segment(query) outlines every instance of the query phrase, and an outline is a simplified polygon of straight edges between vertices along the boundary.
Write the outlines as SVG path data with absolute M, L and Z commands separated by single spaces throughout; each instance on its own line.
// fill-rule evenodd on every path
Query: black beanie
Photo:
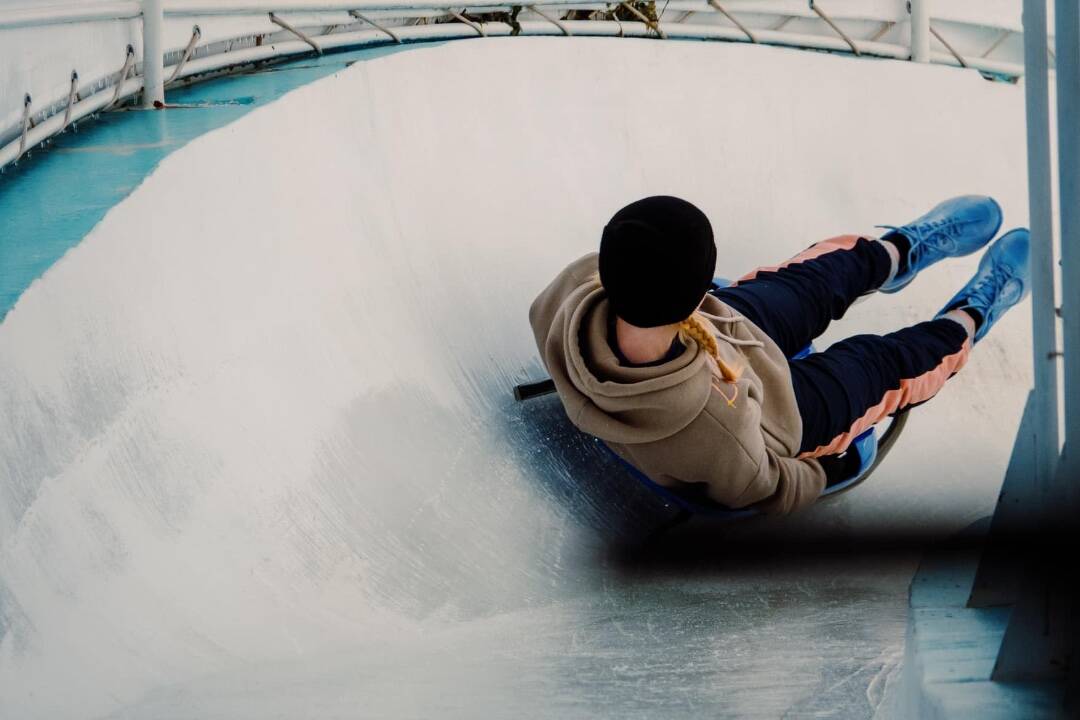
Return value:
M 636 201 L 618 211 L 604 228 L 599 255 L 600 278 L 614 312 L 625 321 L 637 327 L 657 327 L 683 321 L 692 314 L 711 285 L 716 261 L 716 248 L 710 223 L 702 211 L 687 201 L 672 196 L 653 196 Z

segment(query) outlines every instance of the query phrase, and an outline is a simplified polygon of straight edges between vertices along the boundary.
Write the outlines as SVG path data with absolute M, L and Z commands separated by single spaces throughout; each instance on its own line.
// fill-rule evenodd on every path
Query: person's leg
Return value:
M 794 356 L 824 332 L 832 320 L 840 319 L 859 297 L 875 291 L 895 274 L 899 253 L 893 243 L 852 235 L 846 235 L 817 243 L 782 265 L 760 268 L 742 278 L 732 286 L 713 290 L 712 294 L 751 321 L 777 343 L 788 358 Z
M 952 312 L 945 316 L 883 336 L 859 335 L 837 343 L 824 351 L 790 363 L 793 385 L 803 424 L 802 458 L 841 454 L 863 432 L 897 411 L 927 401 L 939 392 L 947 380 L 963 367 L 969 356 L 976 328 L 974 323 L 964 312 Z
M 800 452 L 806 457 L 822 457 L 841 453 L 863 432 L 893 413 L 931 399 L 966 362 L 973 345 L 980 342 L 1000 317 L 1026 297 L 1030 289 L 1029 232 L 1021 227 L 1003 235 L 984 255 L 975 274 L 934 319 L 885 336 L 864 335 L 850 338 L 823 351 L 790 363 L 793 384 L 804 428 Z
M 991 198 L 971 195 L 946 200 L 912 222 L 899 227 L 886 226 L 890 231 L 878 241 L 856 236 L 844 236 L 816 244 L 784 265 L 760 269 L 741 279 L 734 287 L 715 291 L 715 295 L 755 323 L 779 345 L 788 357 L 795 355 L 826 330 L 831 320 L 839 319 L 859 296 L 874 291 L 897 292 L 911 282 L 918 273 L 942 259 L 970 254 L 985 246 L 999 230 L 1002 219 L 1001 207 Z

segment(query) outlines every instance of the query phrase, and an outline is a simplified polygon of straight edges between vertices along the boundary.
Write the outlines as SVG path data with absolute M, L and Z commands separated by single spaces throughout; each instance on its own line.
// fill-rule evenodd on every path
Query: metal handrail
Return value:
M 164 0 L 166 17 L 188 16 L 263 15 L 272 11 L 309 15 L 357 10 L 365 13 L 383 11 L 418 10 L 441 10 L 446 4 L 437 0 L 338 0 L 309 5 L 290 0 L 261 0 L 221 2 L 214 0 Z M 0 28 L 30 27 L 44 25 L 109 20 L 131 20 L 141 16 L 141 2 L 127 1 L 72 5 L 51 5 L 43 7 L 0 8 Z M 725 8 L 733 14 L 749 13 L 790 17 L 815 18 L 815 13 L 807 6 L 793 7 L 790 2 L 770 2 L 766 0 L 725 0 Z M 935 8 L 935 18 L 944 21 L 1016 32 L 1021 30 L 1018 18 L 985 18 L 967 20 L 944 4 Z M 893 13 L 872 12 L 847 3 L 836 8 L 830 8 L 830 16 L 838 20 L 866 20 L 884 22 L 896 22 L 906 18 Z M 670 0 L 666 5 L 670 11 L 710 12 L 707 0 Z M 509 8 L 517 4 L 503 0 L 477 0 L 467 4 L 471 8 Z M 543 7 L 582 7 L 603 4 L 568 0 L 545 0 Z
M 600 20 L 562 20 L 541 10 L 568 7 L 606 9 L 609 3 L 554 0 L 525 7 L 544 21 L 521 20 L 517 34 L 506 23 L 477 24 L 458 13 L 459 22 L 404 26 L 379 24 L 369 13 L 391 13 L 406 9 L 439 17 L 453 16 L 458 10 L 446 8 L 445 0 L 354 0 L 307 5 L 288 2 L 235 0 L 225 3 L 208 0 L 165 0 L 160 6 L 160 19 L 188 15 L 261 15 L 265 18 L 272 12 L 294 12 L 300 21 L 269 43 L 251 43 L 256 36 L 265 40 L 267 32 L 258 28 L 230 39 L 218 39 L 202 48 L 202 57 L 192 59 L 198 38 L 193 36 L 184 49 L 165 48 L 173 59 L 166 84 L 240 65 L 286 59 L 310 52 L 314 48 L 329 50 L 360 47 L 409 40 L 461 39 L 476 36 L 541 35 L 656 37 L 658 25 Z M 693 15 L 707 16 L 721 14 L 731 19 L 739 12 L 759 11 L 775 3 L 725 0 L 722 6 L 708 0 L 671 0 L 670 7 L 690 8 L 685 22 L 665 22 L 662 37 L 677 39 L 744 41 L 748 36 L 762 44 L 843 52 L 854 48 L 852 38 L 795 33 L 781 29 L 749 29 L 737 19 L 732 27 L 712 22 L 696 23 Z M 79 109 L 95 105 L 94 113 L 143 89 L 141 75 L 121 81 L 99 80 L 75 102 L 69 92 L 47 104 L 35 103 L 35 128 L 0 135 L 0 168 L 18 158 L 16 141 L 30 148 L 86 115 Z M 46 7 L 32 10 L 0 10 L 0 28 L 108 20 L 129 21 L 140 16 L 139 2 L 115 2 L 102 5 Z M 865 55 L 906 60 L 912 56 L 911 47 L 860 38 L 856 51 Z M 1022 73 L 1021 65 L 981 57 L 965 59 L 970 67 L 986 72 L 1016 77 Z M 492 0 L 479 0 L 467 6 L 471 11 L 513 8 L 509 3 Z M 934 52 L 927 60 L 937 63 L 956 64 L 954 56 Z M 326 13 L 347 13 L 356 22 L 343 24 L 337 17 L 328 23 Z M 860 14 L 850 10 L 831 13 L 838 19 L 849 19 Z M 108 90 L 113 102 L 98 103 L 97 95 Z M 333 34 L 321 34 L 329 23 L 339 30 Z M 319 28 L 310 38 L 300 28 Z M 63 122 L 52 122 L 53 115 L 63 113 Z M 783 15 L 790 16 L 791 5 L 785 5 Z M 807 2 L 805 13 L 814 15 Z
M 139 17 L 142 12 L 141 3 L 128 1 L 83 5 L 5 8 L 0 8 L 0 29 L 6 29 L 115 20 L 131 20 Z

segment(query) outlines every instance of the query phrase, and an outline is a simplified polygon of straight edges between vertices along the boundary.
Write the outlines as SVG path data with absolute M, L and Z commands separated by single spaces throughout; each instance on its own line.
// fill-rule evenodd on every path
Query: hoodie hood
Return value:
M 703 351 L 694 342 L 678 357 L 666 363 L 648 367 L 628 367 L 621 365 L 608 343 L 607 330 L 611 310 L 604 290 L 599 284 L 585 282 L 567 295 L 555 310 L 545 338 L 536 338 L 544 351 L 544 358 L 571 420 L 581 430 L 609 442 L 631 444 L 654 442 L 674 435 L 691 423 L 703 410 L 709 399 L 712 374 Z

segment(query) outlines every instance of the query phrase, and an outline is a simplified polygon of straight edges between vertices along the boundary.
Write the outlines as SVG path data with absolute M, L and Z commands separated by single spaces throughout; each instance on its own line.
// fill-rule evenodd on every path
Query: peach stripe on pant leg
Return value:
M 958 352 L 945 357 L 937 367 L 915 378 L 901 380 L 899 389 L 887 391 L 881 401 L 871 408 L 852 425 L 851 429 L 833 439 L 829 444 L 801 454 L 799 458 L 813 458 L 842 453 L 861 434 L 891 414 L 904 407 L 929 400 L 940 391 L 948 379 L 965 365 L 970 355 L 971 347 L 970 340 L 966 340 Z
M 766 266 L 758 268 L 738 280 L 734 285 L 754 279 L 759 273 L 768 272 L 774 272 L 792 265 L 800 264 L 817 258 L 832 252 L 851 250 L 863 236 L 855 235 L 842 235 L 817 243 L 779 266 Z

